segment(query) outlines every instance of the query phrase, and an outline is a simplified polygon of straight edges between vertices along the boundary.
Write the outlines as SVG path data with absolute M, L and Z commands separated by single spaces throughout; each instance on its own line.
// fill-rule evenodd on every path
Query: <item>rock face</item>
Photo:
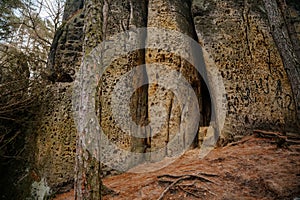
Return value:
M 104 73 L 99 84 L 99 106 L 100 110 L 99 112 L 100 124 L 104 132 L 108 137 L 111 140 L 120 147 L 129 151 L 144 152 L 145 148 L 143 141 L 140 140 L 131 136 L 123 130 L 120 127 L 117 123 L 112 111 L 112 94 L 115 87 L 120 78 L 137 66 L 145 64 L 145 55 L 144 50 L 138 50 L 132 52 L 125 56 L 115 59 L 110 65 Z M 104 1 L 103 14 L 103 39 L 108 40 L 113 36 L 133 28 L 141 28 L 146 26 L 147 20 L 147 8 L 146 1 L 142 0 L 130 0 L 125 1 L 121 0 L 111 1 Z M 146 122 L 147 87 L 143 86 L 137 90 L 131 99 L 131 115 L 134 122 L 138 124 L 145 124 Z M 133 88 L 145 79 L 147 78 L 143 69 L 136 72 L 140 74 L 139 78 L 135 80 L 128 80 L 129 85 L 126 86 L 129 88 Z M 134 39 L 138 45 L 142 46 L 145 39 L 135 35 L 133 39 Z M 139 131 L 137 130 L 129 130 L 132 131 Z
M 154 151 L 163 150 L 159 153 L 151 154 L 151 160 L 156 160 L 166 156 L 170 156 L 178 154 L 187 145 L 191 144 L 194 138 L 186 133 L 179 135 L 178 132 L 182 131 L 184 116 L 184 109 L 181 104 L 182 99 L 171 90 L 167 89 L 168 85 L 179 82 L 180 80 L 173 79 L 170 75 L 169 80 L 164 78 L 169 76 L 170 71 L 175 71 L 181 74 L 188 82 L 192 87 L 198 98 L 193 100 L 200 102 L 193 102 L 202 107 L 201 102 L 201 79 L 195 68 L 186 60 L 175 54 L 176 50 L 171 47 L 157 44 L 156 49 L 147 49 L 146 56 L 146 61 L 147 65 L 157 63 L 164 67 L 153 74 L 155 80 L 149 85 L 148 96 L 148 106 L 149 120 L 151 123 L 151 128 L 149 140 L 149 151 Z M 197 41 L 191 13 L 191 5 L 189 1 L 178 1 L 174 2 L 166 0 L 150 0 L 148 7 L 148 22 L 146 26 L 177 31 L 190 37 Z M 187 43 L 183 43 L 180 39 L 175 36 L 170 35 L 168 40 L 173 42 L 174 46 L 181 49 L 185 52 L 190 52 L 191 44 Z M 148 32 L 147 43 L 155 44 L 157 39 L 157 35 L 150 32 Z M 163 86 L 159 84 L 165 79 L 166 82 Z M 187 56 L 192 59 L 192 54 Z M 188 105 L 192 102 L 185 102 Z M 167 38 L 162 38 L 166 40 Z
M 42 184 L 45 187 L 50 187 L 49 194 L 59 192 L 67 191 L 73 188 L 74 178 L 75 153 L 76 139 L 76 128 L 73 120 L 72 107 L 71 101 L 73 88 L 71 83 L 56 83 L 56 84 L 48 86 L 45 93 L 42 97 L 41 102 L 42 104 L 40 108 L 39 115 L 37 116 L 38 122 L 33 131 L 37 134 L 36 141 L 37 148 L 35 152 L 35 165 L 33 173 L 35 173 L 37 177 L 35 182 Z M 37 191 L 40 189 L 32 187 L 33 191 Z
M 83 9 L 83 1 L 74 1 L 70 0 L 66 2 L 63 23 L 56 33 L 50 51 L 48 60 L 49 78 L 52 82 L 46 89 L 44 94 L 40 98 L 41 105 L 35 120 L 39 122 L 30 130 L 37 136 L 34 140 L 37 144 L 34 148 L 35 154 L 32 167 L 30 174 L 34 174 L 33 178 L 34 182 L 31 187 L 31 195 L 35 198 L 43 198 L 54 193 L 67 191 L 73 188 L 74 182 L 75 157 L 76 149 L 76 129 L 73 118 L 72 105 L 73 82 L 75 79 L 75 71 L 79 69 L 82 57 L 84 16 Z
M 179 98 L 173 91 L 158 83 L 172 71 L 180 73 L 194 91 L 198 101 L 189 101 L 190 105 L 197 105 L 199 109 L 199 119 L 196 125 L 202 141 L 207 129 L 214 134 L 215 118 L 211 121 L 211 104 L 217 109 L 219 104 L 227 109 L 224 127 L 220 131 L 223 141 L 235 140 L 257 128 L 288 131 L 296 128 L 296 106 L 291 83 L 285 69 L 279 48 L 272 35 L 272 31 L 263 1 L 253 1 L 181 0 L 110 0 L 98 1 L 94 0 L 78 1 L 69 0 L 66 4 L 64 23 L 56 33 L 49 57 L 49 78 L 54 84 L 49 87 L 50 96 L 46 96 L 48 103 L 43 106 L 39 125 L 36 129 L 37 137 L 36 141 L 37 147 L 36 163 L 40 180 L 54 191 L 62 185 L 67 188 L 71 186 L 73 180 L 74 154 L 76 147 L 76 129 L 72 118 L 71 103 L 72 83 L 60 83 L 75 81 L 83 55 L 87 55 L 104 40 L 108 40 L 116 34 L 136 28 L 153 27 L 179 32 L 199 42 L 204 52 L 193 52 L 187 56 L 192 60 L 204 58 L 206 65 L 205 72 L 211 67 L 217 69 L 216 74 L 210 72 L 203 78 L 188 61 L 173 53 L 174 49 L 170 49 L 157 43 L 157 47 L 133 51 L 114 60 L 103 74 L 98 85 L 97 113 L 104 132 L 113 143 L 130 152 L 143 153 L 150 152 L 148 157 L 139 159 L 155 161 L 167 156 L 172 156 L 188 144 L 197 145 L 198 141 L 189 135 L 184 135 L 180 138 L 175 138 L 177 130 L 183 130 L 184 110 Z M 132 121 L 138 125 L 144 126 L 151 125 L 149 129 L 130 128 L 126 131 L 121 129 L 114 118 L 112 108 L 112 95 L 114 88 L 124 75 L 141 65 L 149 66 L 156 63 L 164 67 L 153 74 L 148 68 L 137 68 L 136 77 L 128 80 L 127 88 L 135 88 L 129 104 Z M 148 31 L 147 36 L 134 36 L 132 40 L 143 47 L 149 44 L 155 44 L 156 34 Z M 183 51 L 190 52 L 192 44 L 183 42 L 171 35 L 166 40 L 170 41 Z M 223 82 L 226 93 L 223 100 L 214 98 L 220 86 Z M 299 9 L 293 4 L 289 4 L 293 17 L 299 17 Z M 221 76 L 218 81 L 205 84 L 204 79 L 212 80 L 211 76 Z M 154 81 L 137 88 L 136 87 L 149 79 Z M 104 168 L 104 174 L 109 174 L 109 168 Z M 144 138 L 136 137 L 128 133 L 134 133 Z M 177 84 L 176 80 L 171 79 L 171 84 Z M 150 153 L 161 149 L 159 154 Z M 214 91 L 207 88 L 216 87 Z M 212 125 L 208 129 L 202 127 Z M 296 22 L 294 28 L 299 28 Z
M 248 129 L 263 128 L 282 130 L 292 127 L 296 120 L 295 112 L 296 110 L 290 83 L 286 73 L 278 50 L 271 34 L 264 6 L 262 1 L 255 3 L 251 1 L 200 1 L 195 0 L 193 3 L 193 15 L 199 41 L 212 57 L 222 76 L 226 88 L 227 96 L 227 106 L 228 112 L 223 133 L 225 137 L 230 138 L 246 133 Z
M 63 24 L 59 27 L 56 33 L 51 46 L 48 61 L 49 80 L 53 82 L 72 82 L 75 78 L 75 72 L 79 67 L 81 62 L 83 41 L 83 31 L 84 21 L 83 4 L 83 0 L 75 1 L 69 1 L 66 2 L 63 20 Z

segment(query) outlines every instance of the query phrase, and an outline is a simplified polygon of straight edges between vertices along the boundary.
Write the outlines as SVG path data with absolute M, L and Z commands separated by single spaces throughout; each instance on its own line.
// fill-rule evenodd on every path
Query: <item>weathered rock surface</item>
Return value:
M 232 138 L 245 133 L 254 128 L 280 129 L 284 130 L 294 126 L 295 120 L 295 105 L 289 80 L 285 71 L 283 65 L 280 55 L 271 34 L 271 30 L 269 26 L 262 2 L 246 1 L 205 1 L 195 0 L 193 3 L 193 15 L 199 41 L 212 57 L 222 76 L 226 88 L 228 105 L 227 106 L 228 112 L 223 133 L 226 138 Z
M 149 151 L 156 151 L 161 150 L 160 153 L 152 153 L 150 159 L 155 160 L 160 159 L 166 156 L 170 156 L 175 155 L 192 143 L 193 138 L 186 133 L 181 135 L 177 133 L 182 131 L 185 127 L 181 124 L 186 116 L 184 114 L 184 109 L 180 103 L 183 99 L 173 93 L 176 91 L 168 90 L 167 85 L 179 84 L 179 78 L 175 79 L 169 75 L 172 70 L 182 74 L 195 91 L 197 97 L 196 101 L 201 99 L 201 79 L 195 68 L 189 63 L 178 55 L 175 55 L 176 49 L 172 49 L 171 45 L 164 46 L 157 42 L 157 35 L 152 32 L 148 32 L 147 43 L 153 44 L 157 43 L 156 49 L 147 49 L 146 56 L 146 61 L 147 65 L 155 63 L 160 64 L 163 69 L 158 71 L 153 74 L 155 80 L 150 84 L 148 92 L 149 96 L 148 106 L 149 120 L 151 122 L 150 143 L 150 147 Z M 193 20 L 190 12 L 191 6 L 189 1 L 150 0 L 148 8 L 148 27 L 155 27 L 161 29 L 167 29 L 177 31 L 190 37 L 196 39 L 195 31 L 193 25 Z M 189 54 L 188 57 L 192 59 L 191 44 L 182 40 L 182 38 L 177 38 L 169 34 L 169 38 L 161 38 L 161 41 L 167 40 L 172 42 L 176 47 L 181 49 Z M 169 76 L 169 79 L 165 79 L 165 85 L 158 85 L 163 79 Z M 202 105 L 197 102 L 192 102 L 198 104 L 201 109 Z M 187 124 L 192 126 L 192 122 Z M 189 102 L 183 102 L 188 105 Z
M 75 78 L 75 73 L 80 67 L 82 56 L 84 16 L 83 9 L 83 1 L 74 1 L 70 0 L 66 2 L 63 23 L 56 33 L 51 47 L 48 61 L 49 77 L 53 84 L 47 86 L 40 98 L 40 106 L 35 121 L 37 121 L 31 129 L 31 132 L 35 134 L 36 138 L 31 140 L 31 142 L 35 141 L 35 147 L 32 148 L 36 152 L 32 162 L 29 174 L 35 174 L 31 176 L 34 181 L 32 185 L 31 191 L 34 198 L 42 198 L 53 193 L 60 192 L 73 188 L 74 180 L 75 159 L 76 147 L 76 135 L 77 131 L 75 125 L 73 117 L 72 104 L 73 82 Z
M 48 78 L 53 82 L 73 82 L 75 78 L 75 73 L 79 68 L 81 62 L 83 41 L 84 36 L 83 31 L 84 21 L 83 4 L 83 0 L 78 1 L 74 0 L 70 0 L 66 2 L 63 23 L 58 29 L 55 34 L 50 50 L 48 61 Z
M 108 138 L 121 148 L 131 151 L 140 152 L 144 152 L 145 146 L 143 139 L 140 140 L 130 136 L 130 131 L 139 131 L 125 128 L 123 127 L 129 127 L 126 116 L 119 116 L 119 120 L 117 120 L 115 114 L 121 115 L 123 114 L 121 110 L 116 111 L 119 113 L 113 113 L 112 108 L 112 104 L 119 104 L 122 102 L 112 102 L 112 96 L 115 87 L 122 77 L 132 70 L 137 66 L 145 64 L 145 59 L 144 50 L 138 50 L 131 52 L 128 48 L 128 55 L 117 58 L 108 66 L 102 66 L 104 67 L 108 67 L 101 78 L 99 85 L 100 85 L 99 94 L 100 102 L 99 106 L 100 110 L 99 114 L 101 127 Z M 126 1 L 118 0 L 116 1 L 105 1 L 104 10 L 103 32 L 105 40 L 110 40 L 110 37 L 129 30 L 133 28 L 141 28 L 146 26 L 147 18 L 146 1 L 134 0 Z M 146 123 L 147 89 L 145 86 L 134 89 L 134 88 L 146 79 L 145 70 L 142 69 L 134 72 L 141 75 L 130 80 L 126 80 L 127 84 L 126 89 L 130 91 L 130 89 L 136 93 L 128 95 L 133 95 L 128 105 L 124 101 L 124 106 L 130 106 L 130 111 L 132 119 L 135 123 L 141 125 Z M 137 45 L 142 47 L 145 39 L 138 35 L 132 35 L 131 38 Z M 126 51 L 126 47 L 124 47 L 124 51 Z
M 71 92 L 73 83 L 57 83 L 61 82 L 73 82 L 80 66 L 83 55 L 87 55 L 100 43 L 121 32 L 141 27 L 154 27 L 167 29 L 180 32 L 200 42 L 205 54 L 194 52 L 189 56 L 192 60 L 196 57 L 204 57 L 208 67 L 213 66 L 218 69 L 225 87 L 227 103 L 227 112 L 224 128 L 220 131 L 224 140 L 234 140 L 256 128 L 270 129 L 284 131 L 295 129 L 296 117 L 296 107 L 290 82 L 277 46 L 272 36 L 272 30 L 262 1 L 239 1 L 195 0 L 191 1 L 177 0 L 152 0 L 146 1 L 135 0 L 75 1 L 69 0 L 67 5 L 64 17 L 65 21 L 56 34 L 49 57 L 50 80 L 56 83 L 49 87 L 49 93 L 42 97 L 47 102 L 43 105 L 40 113 L 39 124 L 33 132 L 37 134 L 36 143 L 36 162 L 38 178 L 37 182 L 46 184 L 53 191 L 62 185 L 70 188 L 74 175 L 74 160 L 76 145 L 76 129 L 72 118 L 71 103 Z M 108 138 L 121 149 L 138 153 L 153 152 L 159 149 L 164 149 L 160 154 L 151 154 L 150 158 L 141 158 L 154 161 L 163 157 L 173 155 L 194 139 L 185 134 L 184 138 L 175 138 L 176 132 L 182 129 L 183 109 L 180 105 L 179 98 L 171 91 L 155 83 L 138 88 L 132 95 L 130 103 L 130 112 L 132 121 L 141 126 L 152 124 L 151 131 L 143 129 L 129 129 L 129 132 L 122 130 L 115 121 L 112 110 L 112 95 L 114 88 L 124 75 L 139 65 L 157 63 L 165 67 L 155 75 L 157 83 L 172 70 L 180 72 L 194 90 L 199 102 L 190 102 L 199 106 L 200 120 L 197 126 L 201 127 L 199 140 L 203 140 L 206 132 L 204 126 L 209 126 L 210 110 L 212 100 L 202 79 L 192 65 L 177 55 L 169 52 L 175 49 L 161 48 L 157 42 L 158 48 L 134 51 L 125 56 L 115 59 L 106 70 L 99 83 L 97 110 L 101 125 Z M 133 88 L 149 78 L 149 71 L 141 67 L 136 79 L 128 80 L 127 88 Z M 156 35 L 150 32 L 147 37 L 131 36 L 135 42 L 142 46 L 151 43 L 155 43 Z M 167 40 L 177 44 L 177 48 L 190 52 L 190 45 L 170 36 Z M 293 6 L 292 17 L 297 18 L 299 11 Z M 128 133 L 136 133 L 146 137 L 141 139 L 133 136 Z M 110 169 L 104 168 L 104 174 L 109 174 Z M 295 29 L 299 29 L 299 23 L 294 22 Z M 125 125 L 129 122 L 121 120 L 121 125 Z M 174 144 L 166 146 L 172 139 Z M 218 83 L 213 83 L 212 86 L 218 87 Z M 172 80 L 172 84 L 177 82 Z
M 50 188 L 49 194 L 55 192 L 61 192 L 73 188 L 74 178 L 74 173 L 76 137 L 76 129 L 73 118 L 71 99 L 72 99 L 72 83 L 56 83 L 56 84 L 48 86 L 41 100 L 42 105 L 41 105 L 39 114 L 37 117 L 38 122 L 33 131 L 35 132 L 36 136 L 35 164 L 33 173 L 36 173 L 36 182 L 44 181 L 44 186 Z M 39 190 L 39 187 L 34 189 Z

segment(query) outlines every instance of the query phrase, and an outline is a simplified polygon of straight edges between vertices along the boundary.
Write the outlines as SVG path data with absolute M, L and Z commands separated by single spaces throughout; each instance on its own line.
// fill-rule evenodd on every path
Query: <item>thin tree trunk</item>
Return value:
M 287 11 L 281 11 L 277 3 L 277 1 L 273 0 L 263 0 L 268 17 L 270 25 L 272 28 L 271 32 L 278 49 L 283 61 L 284 67 L 286 71 L 290 81 L 296 106 L 296 112 L 298 124 L 299 126 L 300 114 L 300 63 L 300 59 L 297 55 L 295 47 L 293 46 L 294 42 L 293 42 L 288 29 L 289 24 L 286 24 L 285 18 L 282 15 L 282 13 Z
M 82 132 L 78 132 L 77 138 L 76 159 L 75 189 L 75 200 L 81 200 L 83 199 L 90 200 L 94 199 L 97 200 L 101 199 L 101 192 L 102 184 L 100 176 L 100 162 L 99 158 L 100 152 L 100 138 L 99 136 Z M 85 37 L 83 46 L 84 52 L 83 59 L 91 52 L 94 47 L 101 43 L 102 39 L 102 28 L 103 16 L 102 14 L 103 0 L 86 0 L 84 5 L 85 21 L 84 31 Z M 85 141 L 93 141 L 93 155 L 83 145 Z M 76 75 L 80 77 L 80 74 Z
M 75 199 L 79 200 L 83 199 L 87 200 L 98 199 L 96 200 L 101 200 L 101 192 L 102 184 L 100 176 L 100 162 L 90 154 L 88 150 L 83 148 L 82 142 L 84 142 L 80 139 L 80 135 L 79 134 L 79 139 L 77 143 L 77 147 L 76 168 L 75 191 Z M 95 149 L 95 150 L 99 151 L 100 149 L 99 148 Z

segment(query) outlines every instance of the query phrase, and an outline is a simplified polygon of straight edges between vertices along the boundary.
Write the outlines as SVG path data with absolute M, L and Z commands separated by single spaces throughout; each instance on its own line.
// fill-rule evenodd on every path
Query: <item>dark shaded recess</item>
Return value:
M 132 114 L 132 121 L 138 125 L 140 125 L 142 127 L 149 125 L 148 112 L 148 92 L 149 84 L 146 84 L 137 89 L 132 95 L 131 98 L 138 95 L 139 97 L 137 100 L 137 102 L 134 102 L 132 98 L 131 100 L 130 111 Z M 139 138 L 132 136 L 133 141 L 136 142 L 138 141 L 142 146 L 143 144 L 145 148 L 144 148 L 143 152 L 139 152 L 142 153 L 146 153 L 146 148 L 150 148 L 151 146 L 147 141 L 150 139 L 146 137 L 144 138 Z M 138 107 L 133 107 L 136 106 Z
M 211 119 L 211 105 L 212 107 L 211 101 L 210 94 L 207 86 L 203 80 L 201 82 L 201 89 L 202 101 L 203 121 L 202 119 L 203 126 L 209 126 Z
M 202 104 L 198 106 L 202 107 L 202 110 L 201 115 L 202 117 L 199 126 L 209 126 L 211 120 L 211 116 L 212 104 L 210 94 L 208 88 L 206 84 L 202 78 L 200 78 L 200 97 L 197 97 L 202 100 Z M 140 119 L 141 116 L 138 116 L 138 118 L 132 116 L 132 120 L 137 124 L 143 126 L 147 126 L 149 123 L 148 119 L 143 119 L 141 124 L 138 120 L 137 122 L 136 119 Z M 135 95 L 141 91 L 148 91 L 148 89 L 149 85 L 148 84 L 139 88 L 135 91 L 133 95 Z M 138 102 L 138 106 L 139 104 L 141 108 L 145 105 L 142 103 L 148 102 L 148 96 L 145 96 L 146 99 L 143 100 Z M 199 84 L 193 84 L 191 85 L 196 94 L 199 89 Z M 145 138 L 144 137 L 143 142 L 149 149 L 151 147 L 147 141 L 150 138 Z M 196 147 L 198 143 L 198 136 L 196 136 L 194 141 L 192 146 Z M 135 113 L 136 112 L 132 109 L 137 109 L 133 107 L 131 107 L 131 113 Z M 143 116 L 144 117 L 148 117 L 148 113 L 145 114 L 147 115 Z M 146 113 L 149 110 L 147 109 L 146 109 Z M 134 137 L 136 139 L 140 139 L 135 137 Z M 200 75 L 199 73 L 199 77 L 201 77 Z
M 209 126 L 211 119 L 211 109 L 212 104 L 208 87 L 204 80 L 208 78 L 206 77 L 202 77 L 199 71 L 201 69 L 197 69 L 198 79 L 200 83 L 193 83 L 192 86 L 196 94 L 199 94 L 198 99 L 202 101 L 200 101 L 201 105 L 199 105 L 200 109 L 202 110 L 200 114 L 200 119 L 199 128 L 203 126 Z M 215 9 L 216 5 L 216 3 L 215 2 L 211 2 L 207 4 L 205 9 L 193 4 L 193 1 L 188 1 L 188 2 L 190 9 L 189 20 L 192 25 L 193 29 L 192 36 L 195 41 L 199 44 L 199 42 L 196 29 L 195 30 L 195 25 L 194 18 L 198 16 L 209 16 L 211 12 Z M 199 146 L 198 145 L 198 133 L 197 133 L 192 145 L 195 147 Z M 198 57 L 199 52 L 193 52 L 193 57 Z M 198 66 L 199 59 L 195 59 L 196 63 L 194 67 Z M 199 56 L 203 57 L 203 54 Z M 196 92 L 200 90 L 200 93 Z M 204 75 L 205 73 L 206 75 L 206 69 L 205 71 Z
M 74 81 L 72 77 L 70 77 L 72 76 L 66 73 L 63 73 L 61 76 L 57 77 L 56 81 L 59 82 L 73 82 Z
M 32 181 L 32 174 L 28 172 L 28 166 L 30 166 L 33 159 L 34 153 L 30 142 L 32 138 L 29 134 L 27 130 L 31 125 L 32 122 L 30 120 L 35 109 L 33 108 L 29 108 L 25 110 L 21 110 L 11 113 L 11 117 L 15 117 L 15 121 L 7 120 L 0 120 L 0 125 L 10 130 L 5 137 L 9 139 L 15 136 L 17 137 L 13 140 L 4 147 L 1 144 L 0 157 L 0 199 L 3 200 L 11 200 L 26 199 L 30 193 L 30 188 Z
M 293 8 L 299 12 L 300 12 L 300 4 L 299 0 L 286 0 L 287 5 Z

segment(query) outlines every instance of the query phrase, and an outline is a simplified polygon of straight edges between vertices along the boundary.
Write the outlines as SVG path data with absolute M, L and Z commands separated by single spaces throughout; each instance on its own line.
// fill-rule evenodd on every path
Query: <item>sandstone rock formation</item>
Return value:
M 76 137 L 76 129 L 73 118 L 71 101 L 73 88 L 71 83 L 57 83 L 54 85 L 50 85 L 42 97 L 41 102 L 42 104 L 40 108 L 39 114 L 37 117 L 38 122 L 33 131 L 37 134 L 36 141 L 37 148 L 35 154 L 35 169 L 34 173 L 39 177 L 34 181 L 39 182 L 44 179 L 46 183 L 45 186 L 51 188 L 52 192 L 62 192 L 73 188 L 74 176 L 75 155 Z
M 214 121 L 210 124 L 211 104 L 218 108 L 224 105 L 227 109 L 224 128 L 220 130 L 222 141 L 235 140 L 257 128 L 285 131 L 295 130 L 297 121 L 297 109 L 293 92 L 278 43 L 272 36 L 272 27 L 263 1 L 244 0 L 240 1 L 195 0 L 191 1 L 179 0 L 115 0 L 98 1 L 94 0 L 76 1 L 68 0 L 63 23 L 56 34 L 49 57 L 49 78 L 54 84 L 49 87 L 50 96 L 45 96 L 49 103 L 42 106 L 40 122 L 35 132 L 37 136 L 36 144 L 37 152 L 36 161 L 39 179 L 45 181 L 52 191 L 64 184 L 70 187 L 72 183 L 76 133 L 76 129 L 72 118 L 71 103 L 71 97 L 72 83 L 61 83 L 74 81 L 83 58 L 104 40 L 109 40 L 111 36 L 134 28 L 151 27 L 162 28 L 183 33 L 198 42 L 203 47 L 204 53 L 194 51 L 190 56 L 192 60 L 198 57 L 204 58 L 208 68 L 213 66 L 218 70 L 225 87 L 226 93 L 222 102 L 214 100 L 214 91 L 207 91 L 211 87 L 219 87 L 218 83 L 205 84 L 204 79 L 212 80 L 211 77 L 219 75 L 208 73 L 206 77 L 202 77 L 192 65 L 177 55 L 165 49 L 142 49 L 131 52 L 127 55 L 114 60 L 101 78 L 98 87 L 97 112 L 101 126 L 108 138 L 121 148 L 133 152 L 143 153 L 165 148 L 157 157 L 141 158 L 143 160 L 158 160 L 165 156 L 171 156 L 176 149 L 186 145 L 181 137 L 174 140 L 176 145 L 167 145 L 180 129 L 183 111 L 176 96 L 173 92 L 157 84 L 145 85 L 139 88 L 133 93 L 130 104 L 130 110 L 132 119 L 136 124 L 145 126 L 152 122 L 153 126 L 151 130 L 141 129 L 130 129 L 131 133 L 137 133 L 145 138 L 140 138 L 130 135 L 116 124 L 112 112 L 112 93 L 121 76 L 132 70 L 139 65 L 157 63 L 166 67 L 156 74 L 157 80 L 174 70 L 181 73 L 193 89 L 198 98 L 198 102 L 191 102 L 199 106 L 200 118 L 198 127 L 203 134 L 203 126 L 210 126 L 215 128 Z M 128 87 L 133 88 L 149 78 L 149 72 L 144 68 L 140 68 L 137 76 Z M 147 37 L 135 36 L 135 42 L 143 46 L 155 42 L 155 35 L 148 32 Z M 177 38 L 171 38 L 180 49 L 186 49 L 187 53 L 191 48 L 190 44 L 181 43 Z M 293 4 L 288 4 L 294 18 L 299 17 L 299 9 Z M 282 25 L 289 28 L 293 27 L 299 30 L 299 23 Z M 108 174 L 109 169 L 104 168 L 104 174 Z M 186 140 L 194 140 L 187 135 Z M 293 42 L 300 38 L 293 37 Z M 154 123 L 162 124 L 161 128 Z M 151 134 L 158 131 L 155 137 Z M 199 138 L 203 140 L 204 134 Z M 167 113 L 164 117 L 163 112 Z
M 80 66 L 81 60 L 83 41 L 84 36 L 83 33 L 84 20 L 83 5 L 84 0 L 77 1 L 68 1 L 66 2 L 63 20 L 63 24 L 59 27 L 56 33 L 51 46 L 48 61 L 48 73 L 49 79 L 53 82 L 70 82 L 74 81 L 75 77 L 75 72 L 78 68 Z
M 228 112 L 223 133 L 226 138 L 233 138 L 237 135 L 245 134 L 249 130 L 256 128 L 264 128 L 285 130 L 293 126 L 296 121 L 295 116 L 296 110 L 290 83 L 284 68 L 277 46 L 273 39 L 264 6 L 262 1 L 255 3 L 251 1 L 225 1 L 221 2 L 213 1 L 193 1 L 193 15 L 199 41 L 212 57 L 216 65 L 220 71 L 226 88 L 227 96 L 227 106 Z
M 73 188 L 74 182 L 74 177 L 76 145 L 76 129 L 73 117 L 72 104 L 73 82 L 75 79 L 75 71 L 79 69 L 81 62 L 83 42 L 83 28 L 84 24 L 83 1 L 73 1 L 71 0 L 66 2 L 63 23 L 56 33 L 51 47 L 48 62 L 48 78 L 52 83 L 48 85 L 45 91 L 40 98 L 40 104 L 39 111 L 34 120 L 38 122 L 29 130 L 37 136 L 31 140 L 37 144 L 32 148 L 36 155 L 32 159 L 33 164 L 30 168 L 29 173 L 34 181 L 31 187 L 31 195 L 35 198 L 43 198 L 57 192 L 62 192 Z

